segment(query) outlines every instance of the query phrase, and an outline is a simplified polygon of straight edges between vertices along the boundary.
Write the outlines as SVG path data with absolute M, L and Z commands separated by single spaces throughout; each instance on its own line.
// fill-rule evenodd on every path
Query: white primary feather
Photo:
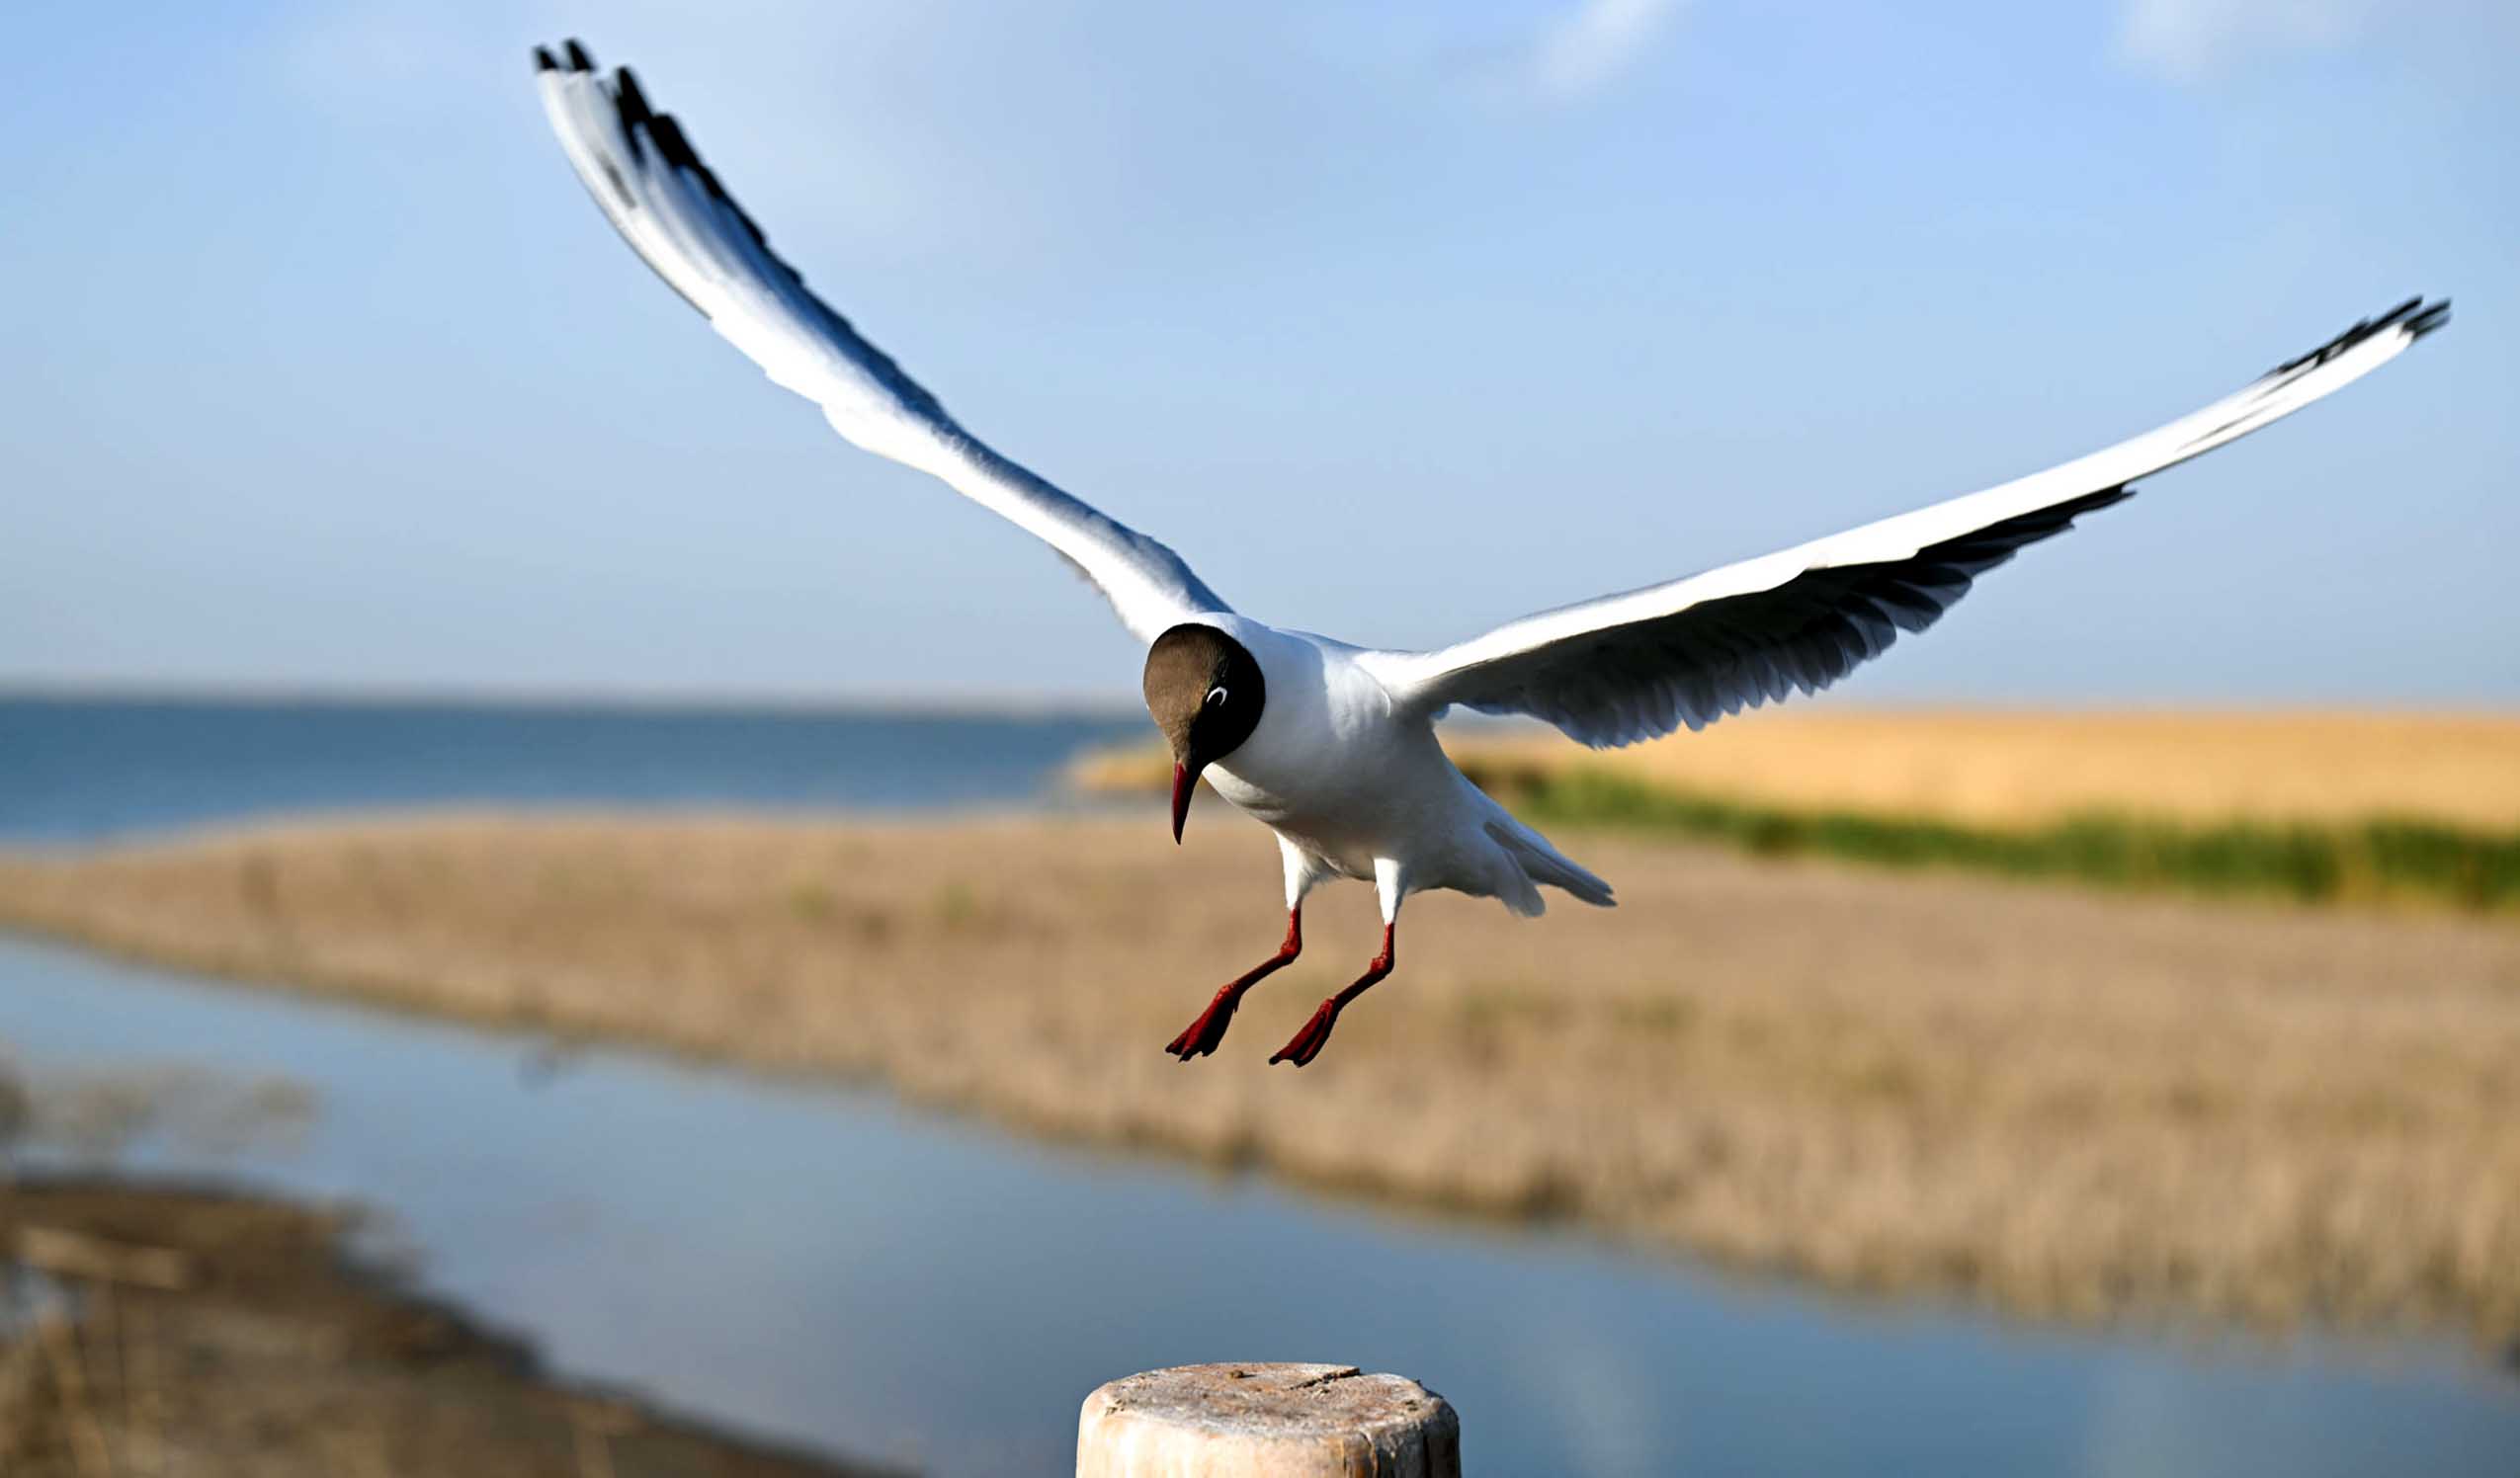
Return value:
M 1618 746 L 1705 723 L 1794 692 L 1814 693 L 1889 647 L 1899 631 L 1921 631 L 1969 590 L 1974 579 L 2029 543 L 2068 529 L 2074 517 L 2129 497 L 2131 482 L 2230 442 L 2336 390 L 2385 364 L 2446 319 L 2448 305 L 2413 299 L 2270 371 L 2236 393 L 2163 427 L 2046 471 L 1804 544 L 1672 582 L 1541 613 L 1436 652 L 1361 652 L 1355 660 L 1381 680 L 1403 710 L 1430 712 L 1449 704 L 1539 716 L 1588 745 Z
M 564 59 L 538 50 L 539 80 L 547 117 L 577 174 L 612 223 L 644 261 L 773 380 L 820 404 L 832 427 L 857 446 L 932 474 L 1050 544 L 1103 591 L 1128 628 L 1143 642 L 1191 616 L 1229 611 L 1172 550 L 1109 518 L 988 448 L 962 428 L 931 395 L 804 287 L 693 150 L 672 116 L 653 114 L 627 67 L 605 79 L 578 43 L 568 43 Z

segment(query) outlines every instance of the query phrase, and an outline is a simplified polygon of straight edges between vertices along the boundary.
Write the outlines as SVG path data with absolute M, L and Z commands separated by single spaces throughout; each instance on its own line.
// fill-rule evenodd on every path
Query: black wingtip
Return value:
M 676 119 L 670 113 L 652 116 L 648 123 L 648 134 L 654 141 L 660 154 L 672 165 L 698 171 L 701 162 L 682 131 Z
M 652 112 L 630 68 L 624 66 L 616 69 L 618 109 L 626 125 L 638 123 L 652 116 Z
M 2284 374 L 2322 364 L 2390 328 L 2400 328 L 2412 338 L 2418 338 L 2447 322 L 2449 303 L 2447 298 L 2428 306 L 2420 295 L 2408 298 L 2378 317 L 2364 319 L 2313 350 L 2278 365 L 2270 374 Z
M 624 137 L 633 160 L 644 163 L 644 147 L 641 142 L 642 127 L 652 121 L 652 112 L 630 67 L 617 68 L 614 99 Z
M 595 69 L 592 57 L 580 41 L 572 37 L 564 44 L 564 50 L 572 69 L 581 72 L 590 72 Z
M 537 73 L 558 70 L 558 62 L 547 48 L 537 45 L 533 53 Z

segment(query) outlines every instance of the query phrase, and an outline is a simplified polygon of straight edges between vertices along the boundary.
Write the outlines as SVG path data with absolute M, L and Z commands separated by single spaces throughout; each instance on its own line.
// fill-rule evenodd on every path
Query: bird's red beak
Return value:
M 1191 799 L 1198 780 L 1198 773 L 1177 761 L 1174 771 L 1171 810 L 1173 833 L 1177 846 L 1181 840 Z

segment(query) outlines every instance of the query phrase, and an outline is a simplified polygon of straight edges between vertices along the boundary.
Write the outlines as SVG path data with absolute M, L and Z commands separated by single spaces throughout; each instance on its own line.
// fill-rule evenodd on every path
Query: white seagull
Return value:
M 1185 1061 L 1216 1050 L 1244 992 L 1299 955 L 1303 896 L 1332 876 L 1374 882 L 1384 922 L 1381 952 L 1270 1060 L 1308 1064 L 1321 1049 L 1343 1008 L 1393 969 L 1396 915 L 1409 892 L 1441 888 L 1495 899 L 1520 916 L 1543 912 L 1542 884 L 1607 907 L 1613 890 L 1468 781 L 1440 749 L 1432 725 L 1450 706 L 1537 716 L 1591 747 L 1619 746 L 1705 724 L 1795 692 L 1815 693 L 1938 618 L 1980 575 L 2088 513 L 2130 497 L 2132 482 L 2242 437 L 2371 372 L 2445 321 L 2449 304 L 2411 299 L 2280 366 L 2226 398 L 2155 430 L 2054 468 L 1758 558 L 1532 616 L 1438 651 L 1379 650 L 1266 624 L 1232 611 L 1168 547 L 1118 523 L 985 446 L 802 283 L 696 154 L 672 116 L 653 112 L 627 67 L 605 79 L 577 41 L 535 52 L 543 103 L 571 164 L 606 216 L 650 268 L 775 381 L 816 402 L 840 435 L 863 449 L 928 472 L 1048 543 L 1101 590 L 1145 652 L 1142 693 L 1175 760 L 1171 824 L 1177 842 L 1199 779 L 1277 834 L 1283 861 L 1288 930 L 1277 953 L 1226 985 L 1167 1049 Z

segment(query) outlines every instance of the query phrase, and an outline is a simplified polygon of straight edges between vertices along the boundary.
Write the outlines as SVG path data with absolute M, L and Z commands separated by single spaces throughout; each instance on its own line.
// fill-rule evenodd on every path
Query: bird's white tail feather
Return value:
M 1546 839 L 1499 810 L 1499 815 L 1483 824 L 1487 835 L 1503 848 L 1528 883 L 1554 885 L 1585 903 L 1605 907 L 1616 906 L 1611 885 L 1556 851 Z M 1526 887 L 1521 896 L 1503 896 L 1506 906 L 1517 914 L 1538 915 L 1545 906 L 1535 888 Z

